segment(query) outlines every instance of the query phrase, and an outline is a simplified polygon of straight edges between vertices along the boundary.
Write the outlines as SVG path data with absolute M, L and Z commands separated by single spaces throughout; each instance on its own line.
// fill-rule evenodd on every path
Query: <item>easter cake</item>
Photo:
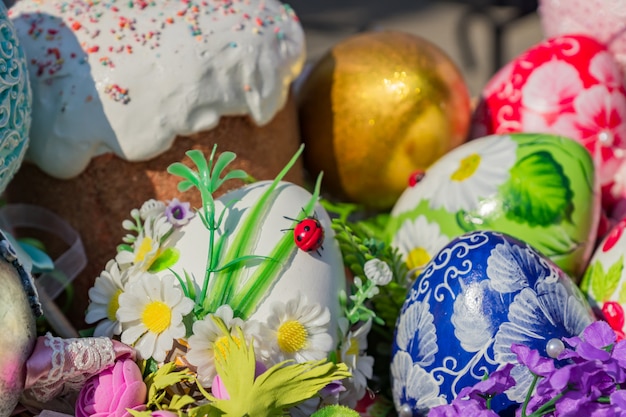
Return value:
M 133 208 L 152 198 L 161 199 L 182 197 L 166 172 L 167 165 L 185 159 L 185 151 L 195 148 L 209 154 L 214 144 L 239 154 L 234 167 L 244 169 L 255 179 L 272 179 L 295 152 L 300 143 L 295 107 L 290 97 L 290 84 L 300 73 L 304 60 L 304 34 L 297 17 L 291 8 L 275 0 L 255 1 L 192 1 L 174 0 L 114 2 L 20 0 L 8 11 L 27 56 L 33 91 L 31 144 L 22 167 L 7 193 L 9 201 L 42 205 L 63 217 L 81 234 L 89 263 L 83 273 L 86 283 L 77 282 L 77 303 L 86 302 L 86 292 L 123 234 L 120 224 Z M 285 178 L 296 183 L 303 182 L 300 162 Z M 201 203 L 195 196 L 184 197 L 196 208 Z

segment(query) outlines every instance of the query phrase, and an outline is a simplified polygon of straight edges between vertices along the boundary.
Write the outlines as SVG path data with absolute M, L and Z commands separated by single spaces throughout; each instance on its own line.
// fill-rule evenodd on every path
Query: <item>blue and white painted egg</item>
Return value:
M 516 363 L 516 358 L 509 348 L 514 343 L 524 344 L 547 356 L 546 347 L 550 340 L 577 335 L 595 318 L 584 296 L 571 279 L 549 259 L 527 244 L 505 234 L 491 231 L 475 231 L 461 236 L 448 243 L 427 265 L 410 289 L 397 321 L 392 355 L 391 370 L 393 397 L 396 409 L 404 415 L 409 409 L 414 416 L 425 415 L 431 407 L 451 402 L 463 387 L 472 385 L 507 363 Z M 503 396 L 496 396 L 491 404 L 496 412 L 522 402 L 531 379 L 530 371 L 518 364 L 512 373 L 518 384 Z

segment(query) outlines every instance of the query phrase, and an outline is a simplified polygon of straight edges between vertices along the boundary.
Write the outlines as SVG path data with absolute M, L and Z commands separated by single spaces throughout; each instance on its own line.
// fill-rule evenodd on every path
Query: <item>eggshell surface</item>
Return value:
M 581 35 L 565 35 L 549 39 L 532 47 L 511 61 L 490 80 L 483 91 L 472 120 L 472 137 L 513 132 L 548 133 L 565 136 L 576 140 L 588 149 L 597 161 L 600 186 L 611 184 L 621 161 L 626 155 L 626 92 L 621 68 L 605 45 L 593 38 Z
M 516 357 L 510 348 L 513 343 L 523 344 L 535 349 L 546 357 L 546 344 L 552 339 L 577 335 L 595 319 L 584 296 L 570 278 L 552 262 L 527 244 L 504 234 L 488 231 L 476 231 L 458 237 L 443 248 L 418 277 L 410 289 L 397 321 L 391 366 L 393 400 L 397 410 L 405 409 L 407 405 L 413 410 L 413 415 L 425 415 L 430 408 L 450 402 L 462 388 L 479 382 L 486 373 L 490 373 L 507 363 L 516 363 Z M 533 376 L 528 369 L 518 363 L 511 372 L 517 382 L 516 387 L 493 399 L 493 411 L 498 412 L 523 401 Z
M 551 259 L 575 280 L 580 278 L 593 250 L 599 216 L 599 195 L 593 162 L 588 151 L 576 141 L 568 138 L 543 134 L 518 134 L 492 135 L 470 141 L 449 152 L 432 165 L 416 185 L 405 190 L 392 210 L 386 230 L 389 241 L 398 248 L 410 268 L 418 268 L 424 265 L 451 239 L 473 230 L 493 230 L 503 232 L 527 242 Z
M 281 261 L 280 269 L 276 276 L 267 278 L 275 280 L 249 319 L 264 321 L 270 316 L 272 303 L 276 301 L 285 302 L 297 297 L 299 292 L 306 296 L 309 303 L 316 303 L 328 308 L 331 314 L 329 333 L 335 337 L 337 321 L 340 316 L 339 291 L 345 288 L 345 276 L 341 254 L 333 233 L 330 219 L 326 211 L 316 203 L 315 214 L 324 231 L 324 239 L 319 251 L 305 252 L 295 245 L 285 261 Z M 281 182 L 271 196 L 268 210 L 259 217 L 254 233 L 246 237 L 254 241 L 250 253 L 244 253 L 240 255 L 253 255 L 259 257 L 270 257 L 278 242 L 287 234 L 293 237 L 294 221 L 290 220 L 298 217 L 311 198 L 311 194 L 302 187 L 286 182 Z M 205 277 L 210 233 L 198 215 L 179 230 L 174 245 L 181 255 L 171 270 L 182 277 L 186 273 L 194 277 L 200 287 Z M 262 181 L 225 194 L 215 201 L 216 219 L 225 211 L 224 220 L 218 233 L 226 236 L 222 254 L 228 251 L 242 222 L 251 212 L 251 208 L 260 198 L 270 185 L 271 181 Z M 244 269 L 241 287 L 253 276 L 261 262 L 261 258 L 243 263 L 239 266 Z M 171 274 L 170 270 L 164 270 L 159 275 Z
M 595 251 L 586 270 L 581 284 L 581 288 L 599 317 L 605 319 L 622 339 L 626 330 L 624 323 L 624 310 L 626 306 L 626 272 L 624 268 L 624 259 L 626 255 L 626 218 L 612 227 L 611 231 L 606 235 Z

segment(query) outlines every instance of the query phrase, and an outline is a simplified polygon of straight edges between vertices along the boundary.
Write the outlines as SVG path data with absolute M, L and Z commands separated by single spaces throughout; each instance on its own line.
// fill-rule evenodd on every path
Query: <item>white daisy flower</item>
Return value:
M 470 211 L 479 209 L 481 201 L 495 194 L 499 186 L 506 182 L 510 176 L 509 172 L 516 160 L 517 143 L 509 136 L 493 135 L 474 140 L 452 150 L 428 169 L 423 179 L 400 199 L 397 204 L 403 207 L 415 208 L 423 199 L 429 199 L 429 206 L 434 210 L 442 208 L 451 213 L 455 213 L 461 210 Z
M 167 275 L 161 278 L 145 273 L 136 277 L 119 297 L 119 308 L 117 312 L 117 318 L 122 324 L 121 341 L 128 345 L 134 346 L 140 358 L 146 359 L 151 357 L 160 362 L 164 360 L 167 352 L 172 348 L 174 340 L 184 337 L 186 332 L 183 317 L 190 313 L 194 306 L 194 302 L 183 294 L 176 279 L 173 275 Z
M 145 221 L 143 231 L 137 237 L 133 245 L 133 252 L 123 250 L 118 253 L 115 259 L 123 268 L 130 268 L 133 270 L 131 275 L 141 271 L 142 272 L 148 271 L 150 267 L 160 254 L 163 248 L 165 238 L 172 232 L 173 225 L 169 222 L 164 214 L 161 214 L 156 217 L 149 218 Z
M 374 361 L 373 357 L 365 355 L 368 346 L 367 337 L 371 329 L 372 321 L 370 319 L 354 331 L 350 330 L 341 344 L 340 355 L 341 362 L 345 363 L 352 375 L 350 378 L 342 381 L 346 391 L 342 392 L 339 397 L 341 403 L 353 408 L 360 399 L 365 395 L 367 386 L 367 381 L 372 378 Z M 346 321 L 340 322 L 340 327 L 345 326 Z
M 221 319 L 234 337 L 236 338 L 234 330 L 237 326 L 241 329 L 248 343 L 252 338 L 256 343 L 258 330 L 258 322 L 251 320 L 246 321 L 234 316 L 232 308 L 228 305 L 221 305 L 214 314 L 210 314 L 206 316 L 201 320 L 196 321 L 193 326 L 192 334 L 188 339 L 188 344 L 189 348 L 186 356 L 186 360 L 195 367 L 201 385 L 207 388 L 211 386 L 216 373 L 214 360 L 215 358 L 215 349 L 224 349 L 226 339 L 221 330 L 215 323 L 212 317 L 216 316 Z
M 478 208 L 481 199 L 488 197 L 496 193 L 499 186 L 509 179 L 509 172 L 516 160 L 517 143 L 509 136 L 491 136 L 479 141 L 468 142 L 468 146 L 458 147 L 446 158 L 429 169 L 428 176 L 436 178 L 442 177 L 444 181 L 430 189 L 430 205 L 434 209 L 443 207 L 450 212 L 456 212 L 460 210 L 472 211 Z
M 406 219 L 393 238 L 392 242 L 392 246 L 398 249 L 409 269 L 422 268 L 444 247 L 449 243 L 450 239 L 449 237 L 441 233 L 439 225 L 435 222 L 428 222 L 425 216 L 421 215 L 414 220 Z
M 376 285 L 380 286 L 384 286 L 388 284 L 391 280 L 393 278 L 393 274 L 388 264 L 380 259 L 375 258 L 367 261 L 364 265 L 364 272 L 366 277 Z
M 113 259 L 107 263 L 104 271 L 95 280 L 94 286 L 89 289 L 88 294 L 90 299 L 85 318 L 86 323 L 94 323 L 99 322 L 94 331 L 94 336 L 98 337 L 102 336 L 109 337 L 120 334 L 122 330 L 122 324 L 116 319 L 116 314 L 119 307 L 118 298 L 123 293 L 125 284 L 127 279 L 125 272 L 121 272 L 118 264 Z
M 309 304 L 306 296 L 299 293 L 298 297 L 290 300 L 286 303 L 276 302 L 271 306 L 271 313 L 263 329 L 263 343 L 270 356 L 270 360 L 276 363 L 289 359 L 293 359 L 297 362 L 304 362 L 312 360 L 320 360 L 326 358 L 329 352 L 334 348 L 332 338 L 328 330 L 330 319 L 330 313 L 327 307 L 323 307 L 318 304 Z

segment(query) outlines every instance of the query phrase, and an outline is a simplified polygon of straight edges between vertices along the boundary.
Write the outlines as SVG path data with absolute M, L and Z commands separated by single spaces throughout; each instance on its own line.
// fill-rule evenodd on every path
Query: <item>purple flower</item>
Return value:
M 460 399 L 456 397 L 451 404 L 437 406 L 429 410 L 428 417 L 498 417 L 498 414 L 492 410 L 486 408 L 484 401 L 482 403 L 473 399 L 465 400 Z
M 323 398 L 326 397 L 331 397 L 337 396 L 342 392 L 346 391 L 346 389 L 341 381 L 333 381 L 325 386 L 320 392 L 320 394 Z
M 488 378 L 473 385 L 474 386 L 464 387 L 459 393 L 457 398 L 463 399 L 468 398 L 478 400 L 495 397 L 493 396 L 504 393 L 507 390 L 515 385 L 515 379 L 509 374 L 515 365 L 508 363 L 501 368 L 493 372 Z
M 167 220 L 173 225 L 177 227 L 183 226 L 189 222 L 196 214 L 190 209 L 190 202 L 181 202 L 176 198 L 172 199 L 166 208 L 165 213 Z
M 616 335 L 613 329 L 604 321 L 596 321 L 586 327 L 581 337 L 564 338 L 564 340 L 576 349 L 576 354 L 581 358 L 587 360 L 594 360 L 607 361 L 611 356 L 610 350 L 616 342 Z M 570 353 L 562 356 L 574 358 L 576 356 Z
M 626 412 L 626 390 L 622 389 L 623 390 L 617 390 L 610 395 L 610 403 L 621 411 Z
M 528 346 L 520 344 L 513 344 L 511 347 L 511 351 L 516 354 L 518 362 L 526 366 L 533 374 L 544 377 L 554 372 L 555 369 L 554 362 L 551 358 L 547 358 L 540 355 L 538 350 L 529 348 Z

